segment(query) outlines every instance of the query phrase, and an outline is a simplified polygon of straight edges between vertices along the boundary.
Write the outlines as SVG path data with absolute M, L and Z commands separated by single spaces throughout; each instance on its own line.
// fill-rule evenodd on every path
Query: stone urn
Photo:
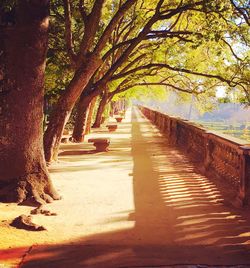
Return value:
M 117 125 L 115 124 L 111 124 L 107 125 L 107 127 L 110 133 L 111 132 L 112 132 L 116 130 L 117 129 Z
M 123 118 L 124 117 L 117 117 L 115 118 L 117 122 L 122 122 Z

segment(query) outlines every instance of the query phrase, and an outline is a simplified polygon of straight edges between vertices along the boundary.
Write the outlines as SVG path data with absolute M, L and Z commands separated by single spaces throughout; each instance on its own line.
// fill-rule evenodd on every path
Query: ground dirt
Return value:
M 195 172 L 194 167 L 181 152 L 167 143 L 164 137 L 136 110 L 127 112 L 126 120 L 119 124 L 116 132 L 109 133 L 105 127 L 96 130 L 85 138 L 85 142 L 79 144 L 62 144 L 59 160 L 50 167 L 51 176 L 55 187 L 64 198 L 43 207 L 49 211 L 51 216 L 41 213 L 33 213 L 31 221 L 40 226 L 44 226 L 47 230 L 37 232 L 17 229 L 9 225 L 13 219 L 23 214 L 28 216 L 34 208 L 0 203 L 0 268 L 11 267 L 37 268 L 76 267 L 106 268 L 123 267 L 236 267 L 250 267 L 250 232 L 248 212 L 225 205 L 220 191 L 212 181 Z M 92 144 L 86 141 L 94 137 L 110 137 L 111 143 L 108 152 L 95 152 Z

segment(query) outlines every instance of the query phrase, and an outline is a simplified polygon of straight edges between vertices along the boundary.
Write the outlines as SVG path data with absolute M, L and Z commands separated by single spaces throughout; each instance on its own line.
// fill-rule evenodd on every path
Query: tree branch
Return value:
M 72 65 L 74 66 L 76 61 L 76 55 L 73 48 L 73 40 L 71 27 L 72 27 L 71 9 L 71 7 L 69 1 L 70 0 L 64 0 L 64 6 L 65 24 L 65 35 L 67 52 L 70 59 Z
M 80 64 L 82 60 L 86 55 L 90 49 L 93 44 L 99 24 L 101 17 L 102 7 L 105 0 L 95 0 L 91 13 L 87 15 L 87 19 L 85 23 L 85 31 L 80 46 L 80 50 L 78 54 L 79 55 L 79 59 L 78 63 Z
M 154 68 L 152 67 L 164 68 L 177 72 L 191 74 L 204 77 L 217 79 L 228 84 L 230 86 L 235 86 L 236 84 L 231 80 L 225 78 L 219 75 L 217 75 L 202 73 L 198 72 L 183 68 L 174 67 L 167 64 L 161 63 L 152 63 L 150 64 L 138 67 L 121 74 L 115 75 L 114 75 L 112 79 L 118 79 L 121 77 L 123 77 L 132 73 L 145 69 Z
M 234 1 L 235 0 L 230 0 L 230 1 L 232 5 L 235 9 L 237 11 L 238 11 L 241 16 L 243 16 L 244 19 L 249 26 L 250 26 L 250 22 L 249 13 L 248 13 L 246 8 L 240 7 L 238 7 Z M 249 3 L 248 4 L 249 6 Z
M 123 17 L 127 10 L 128 10 L 134 5 L 137 0 L 127 0 L 119 9 L 114 16 L 104 31 L 95 48 L 94 53 L 96 53 L 98 55 L 100 54 L 102 50 L 105 46 L 112 32 L 115 28 L 120 19 Z
M 170 18 L 176 15 L 185 11 L 193 9 L 196 6 L 203 5 L 203 1 L 198 1 L 200 2 L 196 2 L 184 5 L 172 10 L 168 10 L 168 13 L 160 16 L 159 19 L 160 20 L 165 20 Z
M 121 73 L 123 73 L 127 71 L 129 69 L 135 64 L 139 62 L 139 61 L 147 56 L 147 55 L 148 54 L 144 53 L 140 55 L 126 65 L 121 71 Z
M 84 7 L 84 1 L 80 0 L 79 1 L 79 10 L 83 21 L 85 26 L 86 26 L 88 18 L 88 16 L 87 12 Z
M 131 44 L 132 41 L 133 43 L 133 39 L 129 39 L 131 40 L 127 40 L 123 42 L 119 43 L 115 45 L 109 50 L 108 50 L 102 58 L 103 62 L 104 61 L 111 56 L 114 52 L 122 47 L 126 46 L 127 45 Z
M 237 55 L 234 51 L 231 45 L 224 39 L 221 40 L 229 47 L 229 48 L 233 56 L 239 61 L 243 61 L 244 60 L 239 57 Z
M 132 85 L 132 87 L 139 86 L 157 86 L 157 85 L 161 86 L 170 87 L 176 90 L 187 93 L 200 94 L 203 92 L 196 92 L 192 90 L 186 90 L 176 86 L 177 85 L 173 85 L 169 83 L 161 82 L 153 82 L 147 83 L 149 82 L 144 82 L 142 83 L 137 83 Z

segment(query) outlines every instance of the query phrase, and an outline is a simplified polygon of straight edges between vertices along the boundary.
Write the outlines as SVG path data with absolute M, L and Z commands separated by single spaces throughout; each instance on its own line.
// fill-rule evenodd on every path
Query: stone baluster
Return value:
M 241 206 L 247 205 L 249 201 L 249 186 L 250 174 L 250 145 L 243 145 L 245 146 L 240 146 L 238 151 L 240 155 L 240 181 L 238 199 L 240 207 Z

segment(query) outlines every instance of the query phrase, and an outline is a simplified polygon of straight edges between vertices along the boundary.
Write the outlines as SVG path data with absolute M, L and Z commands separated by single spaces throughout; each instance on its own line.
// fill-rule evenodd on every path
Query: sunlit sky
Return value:
M 216 97 L 218 98 L 225 97 L 226 96 L 226 92 L 224 87 L 219 87 L 217 88 Z

